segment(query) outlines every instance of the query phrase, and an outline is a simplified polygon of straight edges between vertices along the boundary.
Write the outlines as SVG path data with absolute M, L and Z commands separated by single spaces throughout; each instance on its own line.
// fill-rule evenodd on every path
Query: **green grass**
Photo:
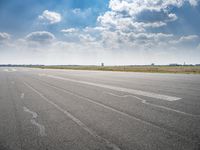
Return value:
M 132 72 L 142 72 L 159 73 L 177 73 L 194 74 L 200 74 L 200 66 L 103 66 L 105 67 L 99 66 L 35 66 L 36 68 L 47 69 L 65 69 L 82 70 L 93 70 L 110 71 L 115 71 Z

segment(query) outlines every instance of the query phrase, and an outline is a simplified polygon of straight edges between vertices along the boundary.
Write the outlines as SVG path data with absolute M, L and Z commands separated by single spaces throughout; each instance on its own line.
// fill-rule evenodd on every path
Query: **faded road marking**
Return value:
M 108 105 L 106 105 L 102 103 L 96 101 L 84 96 L 78 94 L 64 89 L 62 88 L 57 87 L 47 83 L 44 80 L 43 83 L 48 86 L 64 92 L 65 93 L 70 94 L 77 97 L 85 100 L 89 102 L 102 107 L 117 113 L 121 115 L 125 116 L 131 119 L 136 120 L 140 122 L 150 126 L 168 133 L 179 137 L 187 141 L 191 142 L 193 141 L 189 139 L 183 135 L 180 135 L 180 134 L 173 131 L 168 130 L 165 128 L 155 124 L 151 122 L 146 121 L 142 119 L 138 118 L 127 113 L 114 108 Z
M 5 72 L 9 72 L 9 70 L 8 69 L 4 69 Z
M 18 71 L 14 68 L 10 68 L 8 69 L 4 69 L 5 72 L 13 72 Z
M 14 68 L 11 68 L 12 73 L 13 72 L 18 71 Z
M 170 96 L 166 95 L 158 94 L 150 92 L 149 92 L 138 90 L 131 89 L 127 88 L 117 87 L 109 85 L 95 83 L 84 81 L 80 81 L 72 79 L 65 78 L 57 76 L 44 74 L 38 74 L 41 76 L 46 76 L 52 78 L 68 81 L 84 84 L 91 85 L 91 86 L 95 86 L 103 88 L 105 88 L 117 91 L 130 93 L 131 94 L 143 96 L 148 97 L 159 99 L 161 100 L 172 101 L 180 100 L 182 98 Z
M 47 102 L 53 106 L 58 110 L 63 113 L 71 119 L 78 125 L 86 131 L 91 135 L 96 138 L 100 141 L 105 143 L 108 147 L 114 150 L 120 150 L 120 148 L 116 145 L 112 143 L 106 139 L 98 135 L 96 132 L 89 128 L 82 122 L 67 111 L 63 109 L 56 104 L 50 100 L 37 90 L 28 84 L 24 82 L 24 84 L 36 93 L 41 97 Z
M 31 123 L 34 125 L 38 127 L 40 136 L 46 136 L 45 129 L 45 127 L 37 122 L 36 121 L 37 117 L 38 117 L 37 113 L 30 110 L 26 107 L 23 107 L 24 111 L 30 113 L 32 116 Z
M 196 115 L 192 114 L 177 110 L 167 107 L 159 105 L 154 104 L 147 102 L 147 100 L 141 98 L 133 95 L 121 95 L 123 96 L 119 95 L 109 92 L 103 92 L 105 93 L 113 96 L 122 98 L 131 97 L 135 98 L 139 100 L 144 104 L 159 108 L 165 109 L 166 110 L 171 111 L 185 115 L 192 117 L 200 117 L 199 115 Z

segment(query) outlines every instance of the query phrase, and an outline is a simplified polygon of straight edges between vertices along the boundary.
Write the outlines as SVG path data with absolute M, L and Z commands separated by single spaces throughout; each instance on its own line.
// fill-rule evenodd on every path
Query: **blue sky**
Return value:
M 93 26 L 96 24 L 96 20 L 99 15 L 104 12 L 108 9 L 108 0 L 55 0 L 25 0 L 27 1 L 19 0 L 0 0 L 0 20 L 1 22 L 0 27 L 0 31 L 8 32 L 9 33 L 13 33 L 16 35 L 21 35 L 33 31 L 42 30 L 46 29 L 56 33 L 58 29 L 59 30 L 63 28 L 74 27 L 83 28 L 87 26 Z M 44 10 L 48 10 L 57 12 L 62 14 L 63 20 L 58 24 L 50 25 L 46 26 L 42 25 L 36 25 L 37 18 Z M 72 12 L 75 9 L 80 9 L 81 12 L 87 12 L 86 16 L 77 15 Z M 89 19 L 85 18 L 88 17 Z
M 0 0 L 0 63 L 31 63 L 54 64 L 98 64 L 102 61 L 109 65 L 138 64 L 149 64 L 153 62 L 158 64 L 179 63 L 187 62 L 195 64 L 200 62 L 200 4 L 199 0 L 181 0 L 177 1 L 165 0 L 150 0 L 148 1 L 142 0 L 54 0 Z

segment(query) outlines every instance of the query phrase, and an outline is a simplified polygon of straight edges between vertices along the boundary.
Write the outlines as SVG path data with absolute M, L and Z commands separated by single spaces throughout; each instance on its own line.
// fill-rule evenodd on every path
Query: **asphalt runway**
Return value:
M 200 75 L 180 74 L 137 73 L 94 71 L 62 70 L 39 69 L 23 68 L 2 68 L 0 70 L 0 150 L 200 150 Z

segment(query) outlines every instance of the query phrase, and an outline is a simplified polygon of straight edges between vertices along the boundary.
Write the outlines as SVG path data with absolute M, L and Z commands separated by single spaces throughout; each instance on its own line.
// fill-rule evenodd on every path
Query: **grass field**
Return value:
M 100 66 L 39 66 L 39 67 L 40 68 L 45 69 L 65 69 L 82 70 L 94 70 L 111 71 L 115 71 L 132 72 L 142 72 L 159 73 L 178 73 L 195 74 L 200 74 L 200 66 L 102 66 L 104 67 Z M 38 67 L 36 65 L 37 69 Z

